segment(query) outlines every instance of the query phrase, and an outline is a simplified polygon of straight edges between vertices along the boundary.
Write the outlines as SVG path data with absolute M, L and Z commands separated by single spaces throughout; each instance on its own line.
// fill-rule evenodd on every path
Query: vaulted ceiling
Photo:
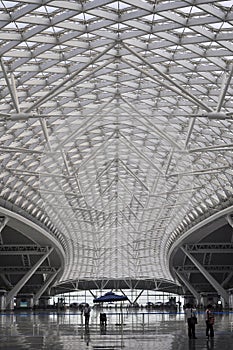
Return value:
M 97 0 L 77 1 L 30 0 L 7 1 L 1 0 L 0 5 L 0 192 L 1 206 L 35 222 L 60 244 L 64 257 L 59 283 L 69 280 L 175 280 L 169 265 L 169 259 L 177 241 L 182 242 L 186 232 L 203 220 L 230 207 L 233 203 L 232 170 L 233 150 L 232 122 L 233 114 L 232 84 L 233 66 L 233 1 L 209 1 L 205 0 L 169 1 L 132 0 L 124 1 Z

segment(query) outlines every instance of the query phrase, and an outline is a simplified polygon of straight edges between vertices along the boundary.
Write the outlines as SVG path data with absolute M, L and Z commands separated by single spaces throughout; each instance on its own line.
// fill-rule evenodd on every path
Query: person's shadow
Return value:
M 194 340 L 190 339 L 189 341 L 189 345 L 188 349 L 191 350 L 196 350 L 196 342 Z
M 100 328 L 100 334 L 102 335 L 106 335 L 106 333 L 107 329 L 106 324 L 105 325 L 101 325 Z
M 209 339 L 211 340 L 207 340 L 207 349 L 209 350 L 214 349 L 214 339 Z
M 90 340 L 90 333 L 88 325 L 87 327 L 85 327 L 84 339 L 86 343 L 87 346 L 89 346 Z

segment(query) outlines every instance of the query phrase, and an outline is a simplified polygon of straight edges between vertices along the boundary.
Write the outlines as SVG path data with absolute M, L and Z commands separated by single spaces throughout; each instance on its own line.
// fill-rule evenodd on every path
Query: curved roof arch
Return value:
M 24 215 L 30 215 L 49 228 L 49 232 L 62 244 L 66 253 L 63 273 L 59 283 L 72 280 L 128 279 L 137 280 L 174 280 L 168 264 L 175 240 L 181 240 L 187 230 L 201 220 L 232 204 L 232 128 L 233 106 L 232 92 L 233 58 L 232 1 L 134 1 L 93 0 L 89 1 L 10 1 L 0 0 L 0 143 L 1 157 L 0 190 L 1 199 L 18 207 Z

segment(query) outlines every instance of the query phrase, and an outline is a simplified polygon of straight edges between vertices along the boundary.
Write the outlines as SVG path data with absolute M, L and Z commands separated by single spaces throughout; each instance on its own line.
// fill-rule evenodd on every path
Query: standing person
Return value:
M 214 337 L 214 331 L 213 327 L 214 323 L 214 315 L 212 309 L 212 305 L 210 304 L 206 306 L 208 307 L 207 308 L 205 312 L 206 326 L 206 336 L 209 340 L 209 335 L 211 339 L 212 338 Z
M 85 320 L 85 327 L 88 327 L 89 325 L 89 321 L 91 309 L 88 303 L 86 303 L 86 305 L 84 307 L 83 312 Z
M 190 303 L 186 304 L 185 313 L 188 325 L 188 333 L 189 339 L 197 339 L 196 335 L 195 334 L 195 326 L 197 322 L 197 314 L 196 310 Z

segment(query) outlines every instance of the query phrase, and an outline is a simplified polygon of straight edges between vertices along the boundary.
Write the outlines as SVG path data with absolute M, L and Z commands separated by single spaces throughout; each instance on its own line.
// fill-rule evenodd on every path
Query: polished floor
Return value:
M 29 311 L 13 312 L 15 313 L 5 312 L 0 313 L 0 348 L 13 350 L 18 349 L 30 349 L 83 350 L 87 349 L 94 350 L 117 350 L 121 349 L 130 350 L 196 350 L 208 349 L 227 350 L 233 349 L 233 312 L 216 314 L 215 331 L 215 336 L 213 340 L 207 340 L 205 336 L 205 326 L 204 315 L 201 311 L 198 316 L 198 323 L 196 327 L 196 331 L 197 339 L 189 340 L 187 336 L 187 327 L 183 312 L 178 313 L 160 312 L 147 312 L 146 310 L 134 311 L 113 312 L 110 310 L 106 310 L 107 318 L 107 324 L 106 329 L 100 327 L 99 320 L 99 311 L 92 310 L 89 327 L 85 329 L 82 317 L 78 311 L 76 312 L 70 310 L 65 312 Z

